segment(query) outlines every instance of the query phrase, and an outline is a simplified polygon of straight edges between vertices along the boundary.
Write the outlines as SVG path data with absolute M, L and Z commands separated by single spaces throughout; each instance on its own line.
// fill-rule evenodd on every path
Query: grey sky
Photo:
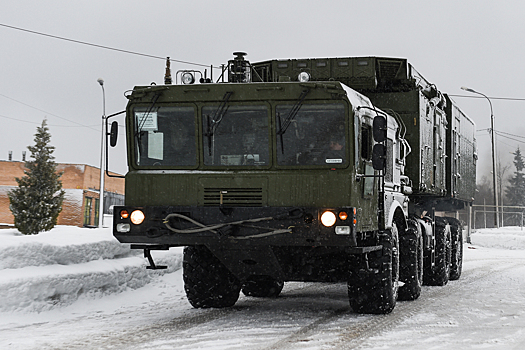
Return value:
M 110 1 L 104 0 L 74 1 L 0 0 L 0 23 L 57 36 L 157 56 L 217 66 L 231 58 L 234 51 L 245 51 L 249 60 L 258 61 L 276 58 L 298 58 L 342 56 L 376 56 L 405 57 L 428 80 L 449 94 L 470 95 L 459 87 L 468 86 L 489 96 L 525 98 L 524 81 L 525 2 L 519 1 L 458 0 L 424 1 L 282 1 L 210 1 Z M 79 44 L 0 27 L 0 75 L 0 119 L 3 131 L 0 140 L 0 160 L 6 160 L 11 149 L 15 160 L 21 160 L 21 154 L 32 142 L 36 127 L 47 117 L 57 162 L 80 163 L 98 166 L 100 161 L 100 129 L 102 110 L 102 91 L 96 79 L 101 78 L 105 81 L 107 115 L 123 110 L 127 101 L 122 94 L 137 85 L 163 82 L 164 61 Z M 492 100 L 497 131 L 525 136 L 522 113 L 525 101 Z M 490 110 L 487 100 L 457 97 L 455 102 L 476 122 L 478 130 L 490 128 Z M 478 173 L 487 174 L 490 167 L 490 139 L 487 130 L 477 133 L 479 153 Z M 125 174 L 125 149 L 122 137 L 118 147 L 110 152 L 110 169 Z M 520 143 L 498 137 L 498 154 L 501 161 L 512 161 L 512 153 Z M 172 62 L 172 70 L 200 68 Z

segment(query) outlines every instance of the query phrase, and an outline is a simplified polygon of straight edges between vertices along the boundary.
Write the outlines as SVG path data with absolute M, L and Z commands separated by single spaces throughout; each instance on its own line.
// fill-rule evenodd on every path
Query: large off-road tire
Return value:
M 251 276 L 245 283 L 242 288 L 242 292 L 247 296 L 254 297 L 267 297 L 274 298 L 278 296 L 281 292 L 285 283 L 281 280 L 277 280 L 269 276 Z
M 441 218 L 436 218 L 435 227 L 435 265 L 431 267 L 431 260 L 430 251 L 425 251 L 424 264 L 424 276 L 423 280 L 425 285 L 438 286 L 443 286 L 447 284 L 450 276 L 451 254 L 451 234 L 450 227 L 447 221 Z
M 211 253 L 207 247 L 203 246 L 189 246 L 184 249 L 183 260 L 183 273 L 184 287 L 188 300 L 193 307 L 198 308 L 220 308 L 233 306 L 238 299 L 241 287 L 239 280 L 224 266 L 220 260 Z
M 384 247 L 380 251 L 368 253 L 368 262 L 371 271 L 361 270 L 358 265 L 351 269 L 348 285 L 348 293 L 350 305 L 355 312 L 359 313 L 382 314 L 390 313 L 394 308 L 397 300 L 399 280 L 399 252 L 398 229 L 394 222 L 392 229 L 386 231 L 380 234 L 380 244 Z
M 463 254 L 463 228 L 460 221 L 454 218 L 447 218 L 450 225 L 451 233 L 451 262 L 449 280 L 458 280 L 460 277 L 462 272 Z
M 423 281 L 423 239 L 421 229 L 418 223 L 413 220 L 408 220 L 408 227 L 404 235 L 399 236 L 400 241 L 399 245 L 400 253 L 400 280 L 403 284 L 399 289 L 398 296 L 398 300 L 415 300 L 421 295 L 421 288 Z

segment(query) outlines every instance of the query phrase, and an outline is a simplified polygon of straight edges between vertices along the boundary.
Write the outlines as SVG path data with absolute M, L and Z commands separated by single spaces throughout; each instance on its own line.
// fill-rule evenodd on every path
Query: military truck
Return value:
M 476 159 L 474 124 L 449 97 L 421 76 L 404 58 L 361 57 L 271 60 L 251 64 L 240 51 L 222 68 L 220 77 L 215 81 L 204 72 L 186 70 L 178 71 L 173 85 L 168 59 L 164 85 L 136 86 L 127 94 L 126 137 L 129 170 L 126 175 L 125 205 L 114 208 L 113 233 L 118 240 L 144 252 L 151 269 L 166 268 L 155 264 L 151 251 L 184 246 L 183 267 L 184 290 L 191 305 L 196 308 L 229 307 L 236 303 L 241 292 L 248 297 L 277 298 L 286 281 L 347 282 L 350 307 L 357 313 L 385 314 L 392 311 L 397 300 L 413 300 L 419 298 L 422 284 L 442 285 L 461 276 L 463 224 L 457 218 L 458 211 L 468 207 L 473 201 Z M 116 133 L 112 133 L 111 144 L 116 144 Z

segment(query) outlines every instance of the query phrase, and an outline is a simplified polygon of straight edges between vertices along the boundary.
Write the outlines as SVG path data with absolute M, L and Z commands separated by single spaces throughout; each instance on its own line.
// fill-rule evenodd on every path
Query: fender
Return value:
M 406 217 L 407 218 L 404 207 L 401 204 L 394 196 L 394 200 L 390 201 L 390 205 L 389 209 L 385 208 L 385 213 L 388 209 L 388 212 L 386 216 L 385 214 L 385 228 L 389 229 L 390 228 L 392 227 L 392 222 L 393 224 L 395 214 L 398 210 L 403 213 L 403 217 L 402 215 L 404 227 L 407 227 Z

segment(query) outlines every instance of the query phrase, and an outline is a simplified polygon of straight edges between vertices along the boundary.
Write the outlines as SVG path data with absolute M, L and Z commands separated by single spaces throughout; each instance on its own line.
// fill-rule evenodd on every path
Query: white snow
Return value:
M 153 348 L 160 349 L 183 348 L 192 349 L 194 345 L 206 349 L 278 348 L 282 347 L 316 349 L 339 348 L 385 349 L 452 348 L 501 349 L 518 348 L 525 343 L 525 292 L 525 275 L 520 261 L 525 261 L 525 232 L 518 227 L 479 230 L 472 235 L 472 244 L 465 244 L 464 272 L 461 281 L 451 281 L 446 287 L 424 287 L 422 295 L 416 302 L 400 302 L 391 315 L 383 316 L 357 315 L 346 311 L 345 286 L 321 285 L 325 297 L 312 301 L 309 293 L 301 294 L 304 284 L 287 284 L 284 291 L 285 297 L 258 303 L 242 295 L 232 317 L 220 310 L 194 310 L 185 299 L 181 275 L 181 248 L 152 252 L 156 263 L 170 266 L 167 270 L 146 270 L 147 261 L 140 251 L 130 251 L 129 246 L 115 241 L 109 228 L 96 229 L 59 226 L 52 230 L 33 236 L 23 236 L 15 229 L 0 230 L 0 349 L 42 349 Z M 389 327 L 365 339 L 357 347 L 340 342 L 347 338 L 344 329 L 357 323 L 373 326 L 376 319 L 386 323 L 397 318 Z M 200 336 L 187 331 L 187 317 L 199 324 L 200 317 L 225 318 L 219 332 L 215 323 L 199 326 Z M 322 331 L 309 335 L 317 326 L 303 326 L 325 313 L 329 320 Z M 159 329 L 152 328 L 155 336 L 139 337 L 149 324 L 161 325 Z M 507 271 L 504 275 L 489 281 L 489 271 Z M 293 336 L 286 335 L 294 329 L 305 329 Z M 177 340 L 169 335 L 175 328 L 178 333 Z M 339 310 L 335 317 L 330 315 L 331 309 Z M 294 347 L 289 343 L 296 338 L 298 343 Z M 443 294 L 449 301 L 443 305 Z
M 35 235 L 23 236 L 15 229 L 0 229 L 0 312 L 12 311 L 21 312 L 40 312 L 66 306 L 81 298 L 96 298 L 130 289 L 135 289 L 146 285 L 154 276 L 179 269 L 181 264 L 181 249 L 155 253 L 156 263 L 169 266 L 169 269 L 153 272 L 145 269 L 146 261 L 142 256 L 140 251 L 130 251 L 129 245 L 121 244 L 113 237 L 109 228 L 99 229 L 92 229 L 64 226 L 58 226 L 52 230 Z

